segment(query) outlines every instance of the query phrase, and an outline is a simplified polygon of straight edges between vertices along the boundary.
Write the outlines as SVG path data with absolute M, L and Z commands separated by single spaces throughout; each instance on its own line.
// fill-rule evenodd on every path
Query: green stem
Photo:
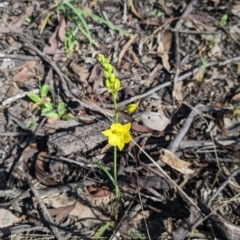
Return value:
M 117 99 L 115 98 L 117 98 L 116 94 L 118 94 L 114 91 L 113 90 L 112 95 L 114 106 L 114 111 L 115 119 L 115 123 L 118 123 L 118 112 Z
M 117 146 L 114 146 L 114 173 L 115 187 L 116 197 L 118 201 L 120 198 L 120 193 L 117 182 Z M 114 111 L 115 119 L 115 123 L 118 123 L 118 113 L 117 98 L 116 100 L 117 96 L 116 97 L 117 93 L 113 91 L 112 93 L 112 97 L 114 105 Z

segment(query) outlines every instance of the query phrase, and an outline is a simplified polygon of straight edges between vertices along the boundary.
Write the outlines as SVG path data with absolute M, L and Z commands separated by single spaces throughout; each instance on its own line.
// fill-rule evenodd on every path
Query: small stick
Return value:
M 28 177 L 25 173 L 23 173 L 26 181 L 28 184 L 32 192 L 36 198 L 40 207 L 42 211 L 42 213 L 45 219 L 49 224 L 50 229 L 51 229 L 55 236 L 58 240 L 64 240 L 64 239 L 59 232 L 58 228 L 56 227 L 54 222 L 47 208 L 42 200 L 40 195 L 38 191 L 32 183 Z

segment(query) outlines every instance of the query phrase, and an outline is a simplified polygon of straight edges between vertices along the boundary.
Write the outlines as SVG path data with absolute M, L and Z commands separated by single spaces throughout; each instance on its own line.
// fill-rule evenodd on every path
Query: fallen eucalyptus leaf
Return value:
M 161 149 L 160 152 L 160 157 L 161 161 L 168 165 L 172 168 L 183 174 L 194 174 L 192 173 L 196 172 L 188 167 L 192 165 L 192 163 L 184 161 L 175 156 L 173 153 L 166 149 Z

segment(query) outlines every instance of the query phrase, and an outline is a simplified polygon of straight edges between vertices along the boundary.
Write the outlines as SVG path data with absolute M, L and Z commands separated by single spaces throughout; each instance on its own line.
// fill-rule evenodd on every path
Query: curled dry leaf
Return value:
M 140 114 L 134 116 L 134 119 L 142 123 L 146 126 L 150 128 L 151 129 L 158 131 L 163 131 L 170 122 L 170 120 L 163 115 L 159 113 L 155 112 L 145 111 L 147 112 L 144 112 L 139 115 Z
M 160 157 L 161 161 L 168 165 L 172 168 L 183 174 L 192 174 L 196 172 L 188 167 L 192 165 L 193 164 L 182 160 L 177 157 L 172 153 L 169 150 L 165 149 L 161 149 L 160 152 Z

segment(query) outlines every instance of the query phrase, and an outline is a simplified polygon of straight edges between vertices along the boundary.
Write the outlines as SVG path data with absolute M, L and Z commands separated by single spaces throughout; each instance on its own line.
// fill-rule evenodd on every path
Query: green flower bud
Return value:
M 137 106 L 136 104 L 128 104 L 130 105 L 126 106 L 125 110 L 126 112 L 130 113 L 134 112 Z
M 118 91 L 120 87 L 120 80 L 117 78 L 115 78 L 115 82 L 113 84 L 113 90 Z
M 109 79 L 107 78 L 104 83 L 105 83 L 105 87 L 109 89 L 110 91 L 112 87 L 110 86 L 112 85 Z
M 104 59 L 104 56 L 102 54 L 98 54 L 97 57 L 98 62 L 99 62 L 101 65 Z
M 105 62 L 102 64 L 102 66 L 104 70 L 110 72 L 108 71 L 109 65 L 109 64 Z
M 110 64 L 108 64 L 108 69 L 107 70 L 110 74 L 113 70 L 113 66 Z
M 109 78 L 110 77 L 110 73 L 108 71 L 104 71 L 104 74 L 105 78 Z
M 109 79 L 111 83 L 114 83 L 116 79 L 116 78 L 115 74 L 111 73 L 109 76 Z

